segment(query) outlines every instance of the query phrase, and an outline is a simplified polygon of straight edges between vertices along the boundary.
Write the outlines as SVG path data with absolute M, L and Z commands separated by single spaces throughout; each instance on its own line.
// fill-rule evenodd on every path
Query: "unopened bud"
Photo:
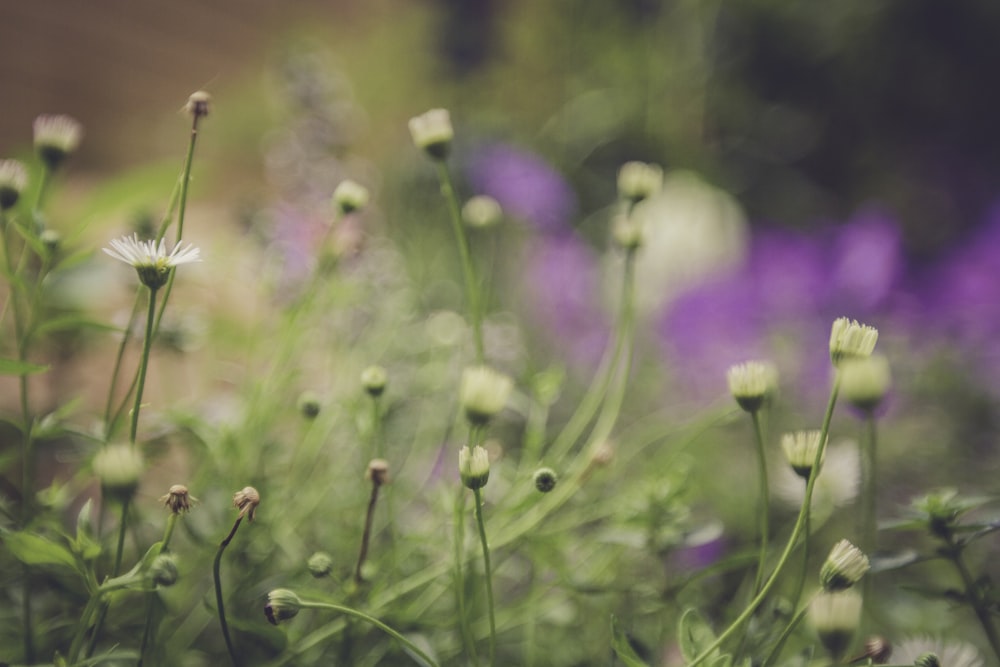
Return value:
M 840 392 L 854 406 L 866 412 L 870 412 L 879 406 L 886 395 L 891 385 L 891 375 L 888 361 L 883 355 L 873 355 L 868 357 L 852 358 L 845 359 L 840 367 Z
M 870 561 L 864 553 L 847 540 L 843 539 L 836 544 L 832 549 L 821 569 L 820 578 L 823 588 L 827 591 L 838 591 L 848 589 L 859 581 L 870 570 Z
M 329 575 L 332 570 L 333 564 L 333 559 L 327 552 L 316 552 L 307 560 L 307 566 L 311 575 L 316 578 L 321 578 Z
M 663 181 L 663 170 L 659 165 L 635 161 L 624 163 L 619 170 L 617 179 L 618 191 L 621 198 L 632 203 L 637 203 L 652 196 L 661 190 Z
M 365 391 L 374 398 L 379 396 L 384 392 L 387 382 L 387 372 L 383 367 L 376 365 L 372 365 L 363 370 L 360 377 L 361 383 Z
M 278 625 L 279 622 L 290 619 L 297 615 L 301 607 L 301 600 L 293 591 L 286 589 L 275 589 L 268 594 L 267 602 L 264 610 L 267 620 L 274 625 Z
M 809 609 L 810 620 L 825 648 L 835 661 L 843 657 L 849 646 L 860 621 L 862 602 L 861 596 L 851 590 L 836 592 L 822 592 L 812 602 Z
M 761 361 L 749 361 L 730 367 L 727 373 L 728 384 L 730 392 L 741 408 L 748 412 L 754 412 L 761 409 L 768 398 L 777 390 L 777 371 L 772 363 Z
M 461 480 L 464 486 L 474 490 L 484 487 L 488 482 L 490 471 L 490 462 L 487 450 L 481 446 L 477 445 L 471 449 L 466 445 L 459 451 L 459 468 Z
M 114 444 L 106 446 L 98 452 L 93 461 L 93 470 L 100 480 L 103 491 L 109 496 L 121 501 L 130 500 L 137 488 L 144 468 L 142 455 L 136 448 L 127 444 Z
M 873 327 L 863 324 L 845 317 L 841 317 L 834 321 L 831 329 L 830 346 L 831 360 L 835 366 L 839 366 L 842 360 L 849 357 L 869 357 L 872 353 L 878 340 L 878 330 Z
M 305 391 L 299 397 L 297 403 L 300 412 L 306 419 L 315 419 L 319 414 L 321 410 L 321 405 L 319 397 L 315 392 L 309 391 Z
M 150 568 L 150 576 L 152 580 L 156 585 L 164 587 L 169 587 L 176 583 L 179 575 L 177 565 L 173 555 L 166 553 L 162 553 L 155 558 Z
M 449 154 L 454 134 L 448 110 L 444 109 L 432 109 L 419 116 L 409 119 L 409 129 L 415 146 L 423 151 L 434 160 L 444 160 Z
M 782 449 L 789 464 L 798 476 L 808 481 L 820 447 L 820 440 L 821 432 L 816 430 L 800 431 L 784 434 L 781 439 Z
M 542 493 L 548 493 L 554 489 L 558 480 L 557 474 L 550 468 L 544 467 L 535 471 L 533 478 L 535 488 Z
M 69 116 L 63 115 L 44 115 L 36 118 L 34 122 L 34 144 L 36 152 L 42 161 L 50 171 L 56 170 L 68 155 L 74 151 L 79 145 L 82 134 L 82 127 L 79 122 Z
M 191 94 L 185 106 L 185 111 L 196 119 L 209 116 L 211 101 L 211 96 L 208 92 L 202 91 L 197 91 Z
M 0 160 L 0 211 L 5 211 L 15 206 L 28 181 L 28 175 L 25 167 L 21 162 L 14 160 Z
M 365 207 L 369 200 L 369 191 L 362 185 L 352 180 L 347 179 L 338 184 L 333 193 L 332 197 L 332 201 L 334 205 L 341 214 L 345 215 L 361 209 Z
M 512 380 L 507 376 L 498 372 L 487 366 L 467 367 L 463 373 L 460 389 L 460 401 L 469 422 L 475 426 L 483 426 L 488 423 L 490 419 L 501 411 L 505 406 L 513 386 Z
M 492 196 L 478 195 L 469 199 L 462 207 L 462 218 L 466 225 L 475 228 L 486 228 L 494 226 L 501 222 L 504 214 L 500 205 Z
M 248 486 L 239 491 L 234 494 L 233 502 L 233 506 L 238 509 L 240 518 L 246 516 L 250 522 L 254 521 L 256 508 L 260 503 L 260 495 L 256 489 Z
M 380 486 L 389 483 L 389 465 L 387 461 L 383 459 L 374 459 L 369 462 L 366 472 L 365 478 L 370 481 L 376 486 Z

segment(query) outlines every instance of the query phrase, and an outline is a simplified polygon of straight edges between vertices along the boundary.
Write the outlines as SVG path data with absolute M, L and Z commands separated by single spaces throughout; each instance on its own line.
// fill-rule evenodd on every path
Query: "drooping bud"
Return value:
M 533 475 L 533 479 L 535 487 L 540 493 L 548 493 L 554 489 L 558 480 L 557 474 L 550 468 L 544 467 L 535 471 Z
M 838 367 L 842 360 L 849 357 L 869 357 L 872 353 L 878 340 L 878 330 L 873 327 L 859 323 L 846 317 L 842 317 L 835 320 L 832 326 L 829 346 L 832 363 Z
M 234 494 L 233 501 L 233 506 L 239 510 L 239 518 L 246 516 L 251 523 L 254 519 L 256 509 L 260 503 L 260 496 L 257 490 L 253 487 L 247 486 Z
M 464 486 L 474 490 L 484 487 L 488 482 L 490 471 L 490 463 L 487 449 L 477 445 L 471 449 L 467 446 L 462 447 L 459 453 L 459 469 L 461 480 Z
M 864 553 L 847 540 L 843 539 L 836 544 L 832 549 L 821 569 L 820 578 L 824 590 L 833 592 L 848 589 L 859 581 L 870 570 L 870 561 Z
M 166 553 L 160 553 L 154 560 L 150 568 L 150 578 L 156 585 L 164 587 L 169 587 L 176 583 L 179 575 L 176 561 L 172 554 Z
M 434 160 L 444 160 L 449 154 L 454 133 L 448 110 L 439 108 L 430 110 L 409 120 L 409 129 L 415 146 L 423 151 Z
M 197 499 L 190 495 L 187 487 L 183 485 L 177 484 L 170 487 L 168 493 L 160 498 L 160 502 L 164 504 L 173 514 L 179 514 L 184 513 L 190 510 L 193 504 L 198 503 Z
M 274 625 L 278 625 L 279 622 L 290 619 L 297 615 L 301 607 L 301 600 L 294 592 L 288 589 L 276 589 L 269 592 L 264 611 L 267 620 Z
M 727 373 L 727 378 L 730 392 L 741 408 L 748 412 L 755 412 L 761 409 L 768 398 L 775 392 L 777 385 L 777 372 L 773 364 L 763 361 L 749 361 L 730 367 Z

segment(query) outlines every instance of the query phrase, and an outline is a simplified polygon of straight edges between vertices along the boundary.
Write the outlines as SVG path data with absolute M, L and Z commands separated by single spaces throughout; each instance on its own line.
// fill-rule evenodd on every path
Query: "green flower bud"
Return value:
M 488 454 L 486 449 L 478 445 L 471 449 L 466 445 L 459 451 L 459 468 L 461 480 L 464 486 L 470 489 L 478 489 L 484 487 L 488 482 L 490 471 L 490 463 Z
M 772 363 L 761 361 L 750 361 L 735 365 L 728 369 L 727 378 L 730 392 L 741 408 L 748 412 L 755 412 L 761 409 L 768 398 L 772 396 L 776 390 L 777 384 L 777 371 Z
M 494 198 L 484 195 L 479 195 L 471 198 L 463 205 L 461 213 L 464 223 L 470 227 L 477 228 L 487 228 L 497 225 L 502 221 L 503 213 L 501 206 Z
M 891 385 L 891 377 L 888 361 L 884 356 L 878 355 L 867 357 L 845 359 L 840 366 L 840 392 L 852 405 L 867 412 L 874 410 L 883 400 Z
M 845 539 L 840 541 L 834 546 L 823 565 L 820 574 L 821 583 L 825 591 L 838 591 L 848 589 L 859 581 L 870 568 L 870 562 L 866 555 Z
M 0 160 L 0 211 L 5 211 L 15 206 L 27 184 L 28 180 L 27 170 L 21 162 L 14 160 Z
M 301 600 L 293 591 L 286 589 L 275 589 L 269 593 L 266 605 L 264 611 L 267 620 L 274 625 L 278 625 L 279 622 L 290 619 L 297 615 L 301 607 Z
M 501 411 L 505 406 L 513 386 L 512 379 L 486 366 L 467 367 L 463 373 L 460 389 L 460 401 L 469 422 L 476 426 L 482 426 L 488 423 L 490 419 Z
M 781 445 L 787 461 L 798 476 L 808 481 L 819 449 L 821 432 L 816 430 L 800 431 L 784 434 L 781 439 Z
M 622 165 L 618 173 L 617 183 L 619 195 L 622 199 L 633 203 L 637 203 L 656 194 L 661 190 L 663 181 L 663 170 L 659 165 L 635 161 L 631 161 Z
M 40 236 L 40 240 L 45 248 L 49 255 L 53 255 L 57 253 L 61 244 L 61 236 L 59 232 L 53 229 L 45 229 Z
M 65 115 L 44 115 L 36 118 L 33 125 L 34 133 L 34 144 L 36 152 L 42 161 L 50 171 L 56 170 L 68 155 L 78 148 L 82 134 L 82 126 L 74 119 Z
M 861 596 L 851 590 L 836 592 L 823 592 L 813 599 L 809 609 L 810 620 L 824 646 L 835 662 L 841 659 L 849 647 L 854 634 L 859 625 L 862 603 Z
M 179 575 L 177 565 L 173 555 L 166 553 L 162 553 L 155 558 L 150 568 L 150 576 L 152 580 L 156 585 L 164 587 L 169 587 L 176 583 Z
M 327 552 L 316 552 L 307 560 L 307 566 L 311 575 L 316 578 L 321 578 L 329 575 L 332 570 L 333 564 L 333 559 Z
M 304 417 L 311 420 L 316 418 L 319 414 L 321 410 L 321 403 L 319 397 L 315 392 L 309 391 L 305 391 L 299 397 L 297 403 L 299 411 Z
M 419 116 L 409 119 L 409 129 L 415 146 L 426 153 L 432 160 L 444 160 L 449 154 L 454 134 L 448 110 L 444 109 L 432 109 Z
M 535 471 L 533 478 L 535 488 L 542 493 L 548 493 L 554 489 L 558 480 L 557 474 L 550 468 L 544 467 Z
M 927 652 L 920 655 L 914 662 L 914 667 L 942 667 L 939 657 L 935 653 Z
M 341 214 L 345 215 L 364 208 L 367 204 L 369 200 L 369 194 L 368 189 L 353 180 L 347 179 L 338 184 L 333 193 L 332 198 L 332 203 Z
M 611 231 L 613 240 L 617 245 L 626 250 L 634 250 L 640 247 L 643 241 L 643 228 L 640 220 L 633 216 L 622 213 L 615 216 L 612 221 Z
M 100 480 L 102 489 L 107 496 L 123 502 L 132 498 L 138 486 L 144 467 L 142 455 L 136 448 L 127 444 L 114 444 L 103 447 L 96 455 L 93 462 L 93 468 L 94 472 Z
M 361 384 L 367 393 L 374 398 L 382 395 L 385 389 L 387 382 L 387 372 L 383 367 L 376 365 L 372 365 L 363 370 L 360 377 Z
M 834 321 L 831 329 L 830 344 L 829 343 L 831 359 L 835 366 L 839 366 L 842 360 L 849 357 L 869 357 L 872 353 L 878 340 L 878 330 L 873 327 L 859 323 L 846 317 L 841 317 Z

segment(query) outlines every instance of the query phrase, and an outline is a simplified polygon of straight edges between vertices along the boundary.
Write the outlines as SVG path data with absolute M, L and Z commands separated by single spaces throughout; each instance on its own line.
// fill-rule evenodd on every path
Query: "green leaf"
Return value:
M 0 359 L 0 375 L 16 375 L 18 376 L 43 372 L 48 370 L 50 366 L 34 364 L 28 362 L 11 359 Z
M 95 321 L 84 316 L 80 315 L 69 315 L 51 319 L 39 324 L 35 330 L 36 334 L 42 334 L 87 328 L 105 331 L 121 331 L 121 328 L 106 323 Z
M 3 535 L 3 541 L 5 546 L 17 560 L 29 565 L 46 565 L 69 569 L 84 574 L 80 569 L 77 559 L 69 549 L 40 536 L 23 532 L 13 532 Z
M 716 641 L 716 635 L 704 620 L 696 609 L 690 608 L 683 613 L 679 623 L 679 644 L 681 652 L 686 662 L 690 662 L 699 656 Z M 719 651 L 715 650 L 709 658 L 714 660 Z
M 620 626 L 616 617 L 613 614 L 611 618 L 612 628 L 612 647 L 619 660 L 627 667 L 648 667 L 648 665 L 637 655 L 632 647 L 627 635 Z

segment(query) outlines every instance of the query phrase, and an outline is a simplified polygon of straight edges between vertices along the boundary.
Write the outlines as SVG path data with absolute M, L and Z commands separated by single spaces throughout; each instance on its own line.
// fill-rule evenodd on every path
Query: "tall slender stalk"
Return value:
M 489 614 L 490 636 L 489 653 L 491 667 L 496 666 L 496 632 L 495 609 L 492 582 L 490 552 L 485 530 L 482 508 L 481 488 L 474 488 L 475 503 L 474 507 L 482 549 L 484 562 L 484 570 Z
M 136 442 L 139 417 L 152 341 L 154 334 L 154 322 L 156 315 L 156 296 L 158 290 L 150 288 L 145 333 L 143 344 L 143 348 L 138 371 L 138 381 L 135 392 L 135 399 L 131 417 L 130 434 L 130 443 L 134 446 Z
M 762 425 L 759 410 L 755 410 L 751 412 L 757 449 L 759 489 L 758 508 L 758 523 L 760 538 L 759 554 L 757 570 L 755 575 L 752 595 L 756 595 L 760 589 L 766 564 L 769 534 L 769 488 L 767 472 L 766 452 Z
M 218 616 L 226 646 L 234 667 L 239 667 L 240 663 L 230 634 L 225 612 L 220 570 L 223 553 L 235 535 L 244 516 L 240 515 L 236 520 L 231 530 L 227 536 L 220 544 L 213 563 L 213 574 Z
M 967 602 L 974 612 L 994 653 L 1000 659 L 1000 638 L 994 625 L 988 602 L 981 593 L 981 586 L 976 582 L 966 564 L 962 554 L 965 545 L 957 541 L 950 530 L 943 536 L 948 546 L 943 551 L 946 558 L 951 561 L 963 581 L 964 593 Z
M 153 638 L 154 613 L 155 607 L 154 602 L 155 590 L 148 594 L 146 613 L 142 638 L 139 650 L 139 659 L 136 667 L 142 667 L 148 647 Z M 168 516 L 163 538 L 161 541 L 160 553 L 165 553 L 169 550 L 169 545 L 178 516 L 177 512 L 171 511 Z

